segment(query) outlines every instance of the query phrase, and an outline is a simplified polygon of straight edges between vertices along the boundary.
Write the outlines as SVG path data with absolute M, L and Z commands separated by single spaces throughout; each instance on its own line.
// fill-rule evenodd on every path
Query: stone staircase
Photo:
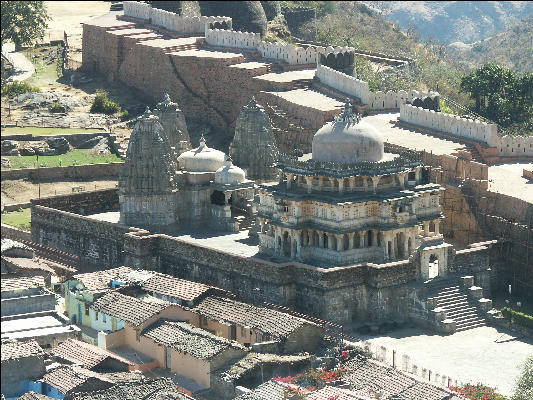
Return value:
M 487 299 L 481 299 L 482 295 L 482 289 L 473 285 L 473 277 L 463 277 L 460 279 L 438 279 L 425 283 L 428 295 L 427 301 L 429 309 L 433 309 L 434 313 L 444 314 L 447 321 L 453 320 L 455 324 L 455 331 L 458 332 L 483 326 L 487 326 L 482 311 L 488 311 L 487 307 L 491 308 L 491 301 Z

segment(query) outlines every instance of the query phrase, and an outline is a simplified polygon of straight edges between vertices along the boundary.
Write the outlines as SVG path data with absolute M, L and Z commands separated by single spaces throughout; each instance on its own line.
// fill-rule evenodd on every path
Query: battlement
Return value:
M 187 17 L 178 15 L 178 14 L 155 8 L 148 4 L 134 1 L 126 1 L 123 3 L 124 11 L 124 16 L 145 20 L 148 20 L 151 24 L 162 27 L 173 32 L 184 33 L 205 33 L 206 25 L 213 23 L 225 23 L 231 27 L 232 18 L 228 17 L 213 16 Z

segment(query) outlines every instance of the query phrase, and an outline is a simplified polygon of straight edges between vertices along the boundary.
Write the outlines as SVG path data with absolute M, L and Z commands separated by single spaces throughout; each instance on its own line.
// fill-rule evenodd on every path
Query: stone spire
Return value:
M 272 180 L 277 178 L 278 170 L 273 166 L 277 163 L 278 152 L 269 117 L 261 105 L 256 103 L 255 97 L 252 97 L 251 101 L 244 107 L 237 120 L 234 138 L 230 146 L 229 152 L 235 164 L 246 170 L 246 175 L 248 179 L 259 180 Z
M 176 180 L 177 164 L 174 152 L 171 147 L 167 136 L 163 130 L 158 117 L 152 114 L 148 108 L 138 119 L 131 135 L 125 161 L 120 174 L 119 183 L 119 193 L 121 212 L 121 222 L 128 225 L 156 229 L 174 224 L 174 209 L 172 197 L 176 187 Z
M 162 126 L 169 139 L 171 147 L 174 147 L 178 156 L 185 151 L 191 149 L 190 139 L 184 115 L 177 103 L 171 101 L 170 96 L 166 93 L 163 100 L 159 103 L 157 105 L 155 113 L 159 118 Z

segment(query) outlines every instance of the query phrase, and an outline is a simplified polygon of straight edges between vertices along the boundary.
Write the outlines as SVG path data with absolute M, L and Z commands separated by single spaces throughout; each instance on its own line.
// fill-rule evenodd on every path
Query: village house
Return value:
M 76 365 L 61 365 L 51 370 L 44 375 L 42 379 L 39 380 L 35 383 L 41 384 L 40 391 L 38 388 L 36 391 L 57 399 L 70 399 L 73 394 L 80 392 L 90 392 L 98 390 L 103 390 L 111 388 L 115 382 L 102 374 L 98 373 Z
M 44 354 L 43 350 L 35 340 L 30 340 L 22 342 L 18 341 L 2 340 L 1 347 L 1 392 L 7 398 L 17 397 L 32 389 L 32 382 L 36 379 L 40 378 L 45 372 L 44 359 Z
M 93 345 L 74 339 L 68 339 L 53 349 L 51 353 L 58 362 L 65 363 L 71 363 L 96 372 L 107 372 L 114 371 L 118 372 L 122 371 L 127 372 L 133 364 L 132 362 L 111 352 L 105 350 Z
M 90 327 L 92 322 L 90 311 L 90 305 L 98 298 L 110 290 L 120 286 L 138 283 L 151 277 L 155 273 L 144 270 L 135 270 L 129 267 L 122 266 L 117 268 L 89 273 L 75 275 L 63 284 L 63 288 L 65 296 L 65 308 L 69 318 L 74 323 L 85 326 Z

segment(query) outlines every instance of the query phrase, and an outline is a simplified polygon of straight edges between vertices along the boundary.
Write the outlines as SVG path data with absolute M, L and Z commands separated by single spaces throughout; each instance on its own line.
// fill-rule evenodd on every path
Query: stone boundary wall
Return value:
M 118 179 L 123 163 L 119 162 L 114 163 L 79 165 L 64 167 L 24 168 L 20 169 L 2 170 L 1 177 L 1 181 L 10 180 L 26 179 L 35 180 L 52 180 L 68 178 L 81 179 L 107 178 L 114 179 Z
M 429 92 L 422 92 L 414 90 L 407 92 L 403 90 L 383 92 L 379 91 L 374 93 L 370 90 L 367 82 L 358 79 L 354 77 L 335 70 L 329 67 L 322 65 L 318 65 L 315 76 L 324 84 L 334 89 L 351 96 L 360 98 L 362 103 L 369 105 L 371 110 L 375 110 L 396 109 L 407 102 L 419 97 L 425 97 L 429 95 L 437 95 L 437 93 Z
M 1 226 L 1 234 L 2 238 L 7 238 L 18 241 L 23 240 L 27 241 L 31 241 L 31 232 L 22 230 L 2 223 Z
M 206 25 L 217 22 L 225 22 L 231 25 L 232 19 L 229 17 L 212 16 L 188 17 L 181 16 L 177 14 L 163 10 L 154 8 L 150 4 L 132 1 L 123 1 L 124 16 L 151 21 L 151 24 L 162 27 L 168 30 L 180 33 L 205 33 Z
M 118 210 L 119 206 L 119 198 L 117 189 L 104 189 L 95 191 L 69 194 L 45 197 L 40 199 L 31 199 L 32 205 L 37 205 L 52 208 L 58 210 L 84 215 L 114 210 Z
M 205 35 L 206 43 L 213 46 L 216 46 L 232 48 L 257 49 L 261 42 L 260 34 L 256 33 L 245 32 L 217 29 L 211 29 L 206 26 Z
M 528 137 L 516 136 L 498 136 L 496 124 L 488 124 L 477 120 L 473 120 L 431 110 L 428 110 L 403 103 L 400 107 L 400 120 L 412 124 L 436 130 L 455 136 L 486 143 L 491 147 L 497 147 L 499 156 L 512 157 L 525 157 L 533 156 L 533 136 Z

